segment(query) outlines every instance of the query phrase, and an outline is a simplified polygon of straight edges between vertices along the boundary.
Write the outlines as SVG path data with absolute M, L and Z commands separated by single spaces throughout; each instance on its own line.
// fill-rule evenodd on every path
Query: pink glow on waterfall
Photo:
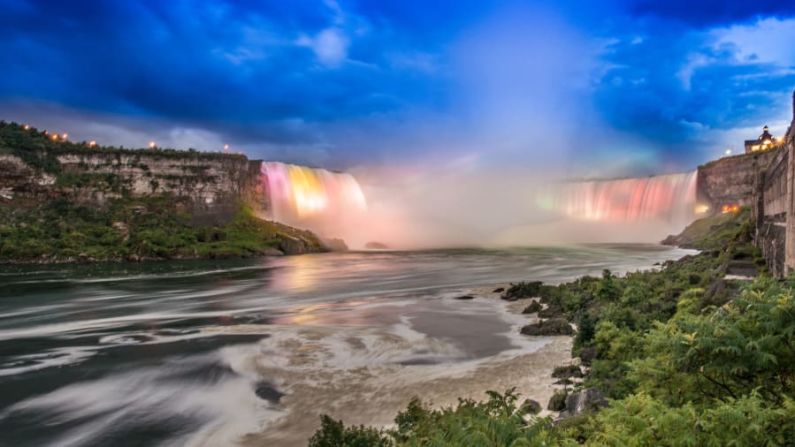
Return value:
M 571 218 L 594 221 L 633 222 L 649 220 L 661 220 L 671 222 L 688 222 L 694 218 L 696 205 L 696 172 L 636 178 L 587 181 L 568 184 L 563 186 L 560 192 L 554 195 L 552 208 Z

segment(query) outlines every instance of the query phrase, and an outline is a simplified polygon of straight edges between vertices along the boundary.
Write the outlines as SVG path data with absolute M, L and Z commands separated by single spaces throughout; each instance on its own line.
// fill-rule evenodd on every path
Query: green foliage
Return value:
M 350 446 L 357 445 L 414 447 L 425 446 L 460 446 L 483 447 L 501 446 L 512 447 L 526 447 L 556 445 L 575 445 L 564 439 L 558 437 L 550 431 L 550 420 L 531 417 L 530 424 L 523 419 L 527 411 L 517 405 L 518 396 L 511 389 L 505 393 L 488 392 L 489 399 L 483 402 L 476 402 L 472 400 L 460 400 L 456 407 L 433 410 L 416 399 L 410 402 L 406 410 L 399 413 L 395 420 L 396 428 L 385 432 L 377 432 L 370 428 L 360 427 L 345 428 L 341 424 L 335 425 L 331 419 L 326 416 L 322 417 L 323 425 L 310 441 L 310 446 Z M 366 440 L 371 444 L 354 444 L 349 440 Z M 317 443 L 316 439 L 322 439 L 326 444 Z
M 789 445 L 795 434 L 795 405 L 791 399 L 784 401 L 781 406 L 772 406 L 758 395 L 753 394 L 737 399 L 732 399 L 706 408 L 689 403 L 679 407 L 670 407 L 644 394 L 638 394 L 614 403 L 585 423 L 588 436 L 586 445 L 593 446 L 778 446 Z
M 647 357 L 633 364 L 633 373 L 644 390 L 675 404 L 691 401 L 729 400 L 754 393 L 772 402 L 781 402 L 786 398 L 795 398 L 795 302 L 792 289 L 767 278 L 760 280 L 743 290 L 742 294 L 726 305 L 705 314 L 694 314 L 685 307 L 669 322 L 657 325 L 645 338 Z M 660 388 L 660 382 L 676 386 L 676 391 L 666 392 L 666 388 Z
M 601 278 L 586 277 L 556 287 L 540 286 L 541 301 L 579 325 L 573 351 L 594 356 L 582 386 L 599 388 L 612 399 L 608 409 L 572 417 L 553 425 L 544 419 L 534 419 L 527 425 L 518 416 L 513 395 L 491 393 L 489 402 L 462 401 L 455 409 L 431 410 L 415 400 L 397 417 L 397 429 L 388 434 L 390 441 L 399 446 L 498 446 L 521 445 L 656 446 L 791 446 L 795 431 L 795 277 L 780 282 L 764 276 L 741 287 L 722 279 L 727 265 L 731 260 L 756 258 L 757 253 L 750 243 L 749 228 L 743 214 L 724 216 L 695 242 L 716 248 L 666 264 L 658 271 L 630 273 L 620 278 L 605 270 Z M 567 391 L 557 390 L 548 404 L 551 411 L 564 410 Z M 557 367 L 552 374 L 558 378 L 576 374 L 573 368 Z
M 320 243 L 313 234 L 256 218 L 249 209 L 241 208 L 232 221 L 223 225 L 194 225 L 187 213 L 181 212 L 169 196 L 148 198 L 111 200 L 105 207 L 83 206 L 64 199 L 57 199 L 43 205 L 31 208 L 0 206 L 0 262 L 78 261 L 247 257 L 265 253 L 268 249 L 279 248 L 286 238 L 306 241 L 310 250 L 321 251 Z
M 325 415 L 321 416 L 321 427 L 313 436 L 309 441 L 309 447 L 378 447 L 382 446 L 386 447 L 391 445 L 383 433 L 375 429 L 361 426 L 345 427 L 341 421 L 337 421 Z

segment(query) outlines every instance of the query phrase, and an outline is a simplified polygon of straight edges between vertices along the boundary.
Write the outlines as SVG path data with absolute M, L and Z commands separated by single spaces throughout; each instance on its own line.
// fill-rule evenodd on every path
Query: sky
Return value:
M 795 87 L 795 2 L 778 0 L 627 0 L 534 2 L 449 0 L 428 1 L 256 0 L 86 1 L 0 0 L 0 118 L 69 133 L 71 138 L 141 148 L 153 139 L 161 146 L 218 150 L 225 144 L 252 157 L 340 169 L 403 166 L 474 167 L 491 170 L 554 167 L 573 177 L 639 175 L 690 169 L 731 149 L 736 153 L 768 123 L 775 136 L 784 133 L 792 117 L 792 92 Z

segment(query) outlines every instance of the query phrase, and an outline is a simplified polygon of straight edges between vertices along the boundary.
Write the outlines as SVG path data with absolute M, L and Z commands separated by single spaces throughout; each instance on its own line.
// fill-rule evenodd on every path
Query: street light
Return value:
M 88 144 L 88 146 L 93 148 L 94 147 L 95 147 L 97 143 L 95 142 L 97 141 L 91 140 Z
M 156 143 L 154 141 L 150 141 L 148 146 L 149 146 L 150 149 L 155 149 L 156 147 Z

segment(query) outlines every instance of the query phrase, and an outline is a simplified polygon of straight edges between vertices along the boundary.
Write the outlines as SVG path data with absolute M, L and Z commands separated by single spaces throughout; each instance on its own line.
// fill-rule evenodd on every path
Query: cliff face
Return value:
M 249 160 L 243 155 L 169 150 L 132 150 L 63 141 L 57 137 L 25 126 L 0 122 L 0 263 L 17 262 L 55 262 L 240 257 L 274 254 L 299 254 L 325 250 L 313 233 L 260 219 L 269 209 L 268 192 L 260 174 L 261 162 Z
M 722 158 L 698 167 L 697 189 L 699 202 L 709 204 L 712 211 L 719 211 L 723 205 L 730 205 L 749 206 L 753 204 L 756 185 L 763 173 L 782 149 L 778 149 L 765 152 Z
M 259 180 L 260 161 L 249 161 L 245 156 L 214 154 L 208 156 L 186 152 L 184 157 L 147 151 L 86 152 L 66 152 L 42 155 L 53 158 L 57 164 L 54 169 L 46 170 L 31 164 L 14 154 L 0 154 L 0 200 L 24 205 L 62 197 L 76 203 L 102 206 L 110 200 L 125 197 L 141 197 L 170 196 L 199 223 L 221 223 L 231 220 L 242 201 L 257 212 L 264 212 L 268 206 L 267 192 Z

